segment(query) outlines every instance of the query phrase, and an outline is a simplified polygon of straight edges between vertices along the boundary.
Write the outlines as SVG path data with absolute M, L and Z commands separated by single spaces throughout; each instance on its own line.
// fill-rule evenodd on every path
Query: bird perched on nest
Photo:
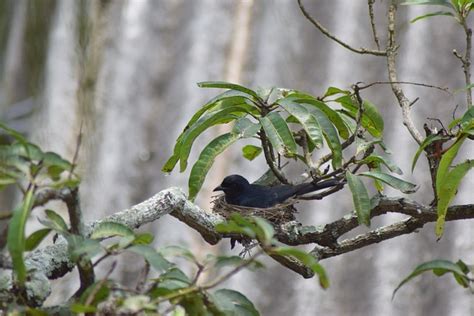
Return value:
M 342 181 L 335 179 L 331 179 L 315 183 L 310 182 L 296 185 L 287 185 L 267 186 L 251 184 L 243 177 L 239 175 L 231 175 L 224 178 L 223 182 L 219 186 L 214 189 L 214 191 L 224 191 L 225 197 L 225 201 L 229 204 L 246 207 L 269 208 L 284 202 L 290 198 L 303 195 L 315 191 L 339 185 L 343 183 Z

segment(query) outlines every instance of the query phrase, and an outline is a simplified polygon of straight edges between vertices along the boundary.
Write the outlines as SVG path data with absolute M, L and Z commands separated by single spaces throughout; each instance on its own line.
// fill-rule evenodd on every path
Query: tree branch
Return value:
M 302 0 L 297 0 L 300 9 L 305 18 L 313 24 L 319 31 L 332 40 L 336 42 L 347 49 L 353 52 L 360 54 L 369 54 L 377 56 L 387 56 L 387 51 L 373 50 L 367 49 L 362 47 L 358 49 L 353 47 L 345 42 L 341 40 L 334 35 L 329 32 L 319 21 L 313 18 L 306 10 L 302 3 Z

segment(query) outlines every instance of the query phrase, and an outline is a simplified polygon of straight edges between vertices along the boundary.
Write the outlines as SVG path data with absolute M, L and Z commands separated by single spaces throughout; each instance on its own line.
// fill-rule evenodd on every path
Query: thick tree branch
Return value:
M 346 253 L 381 241 L 412 232 L 426 223 L 436 221 L 437 216 L 434 209 L 403 198 L 391 198 L 381 197 L 377 206 L 370 212 L 372 217 L 392 212 L 408 215 L 407 219 L 388 226 L 376 229 L 368 233 L 341 241 L 337 241 L 341 236 L 358 226 L 357 218 L 353 213 L 331 223 L 321 226 L 304 226 L 296 222 L 287 223 L 276 227 L 276 237 L 280 242 L 290 245 L 297 245 L 314 243 L 319 245 L 311 252 L 318 258 L 322 259 Z M 119 212 L 86 226 L 84 234 L 88 235 L 99 222 L 112 221 L 121 223 L 133 229 L 154 221 L 167 214 L 171 214 L 199 232 L 208 243 L 214 244 L 223 238 L 230 238 L 230 235 L 216 233 L 214 226 L 225 220 L 222 216 L 203 210 L 186 199 L 185 195 L 180 188 L 171 188 L 160 192 L 151 198 L 124 211 Z M 51 289 L 48 279 L 61 277 L 74 268 L 74 263 L 69 260 L 66 241 L 60 238 L 57 243 L 34 251 L 28 254 L 25 259 L 26 264 L 30 272 L 30 278 L 27 284 L 28 299 L 34 305 L 39 305 L 49 296 Z M 449 207 L 446 221 L 474 218 L 474 204 Z M 299 262 L 290 258 L 271 256 L 275 260 L 304 277 L 312 277 L 312 272 Z M 0 278 L 0 299 L 7 300 L 11 297 L 11 275 L 2 274 Z

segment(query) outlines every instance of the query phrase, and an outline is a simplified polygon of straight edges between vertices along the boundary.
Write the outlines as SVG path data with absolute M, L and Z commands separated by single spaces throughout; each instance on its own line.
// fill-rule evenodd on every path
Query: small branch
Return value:
M 271 145 L 263 129 L 264 128 L 262 128 L 259 133 L 265 158 L 268 165 L 272 171 L 281 183 L 285 184 L 289 184 L 289 182 L 285 177 L 280 171 L 275 164 L 275 157 L 273 156 L 273 152 L 271 148 Z
M 359 90 L 361 90 L 369 88 L 376 85 L 391 84 L 389 85 L 396 84 L 404 84 L 418 86 L 440 90 L 449 94 L 452 95 L 452 94 L 447 87 L 443 87 L 422 83 L 413 82 L 407 81 L 377 81 L 371 83 L 364 86 L 359 86 Z
M 373 37 L 373 38 L 378 50 L 380 51 L 380 45 L 378 37 L 375 23 L 374 6 L 375 0 L 368 0 L 369 19 L 370 21 Z
M 453 54 L 461 61 L 465 78 L 465 82 L 467 87 L 466 94 L 467 108 L 473 107 L 472 98 L 472 88 L 470 87 L 471 83 L 471 62 L 472 40 L 472 29 L 468 27 L 466 19 L 463 17 L 460 22 L 465 32 L 466 36 L 466 48 L 464 56 L 460 54 L 455 50 L 453 50 Z
M 387 56 L 387 51 L 373 50 L 367 49 L 362 47 L 358 49 L 351 46 L 345 42 L 341 40 L 334 35 L 329 32 L 319 21 L 313 18 L 306 10 L 302 3 L 302 0 L 297 0 L 300 9 L 303 14 L 307 20 L 311 22 L 319 31 L 332 40 L 336 42 L 347 49 L 353 52 L 360 54 L 369 54 L 377 56 Z
M 388 12 L 388 42 L 386 50 L 387 54 L 387 60 L 388 76 L 391 83 L 392 90 L 398 101 L 398 102 L 402 109 L 403 122 L 414 139 L 418 144 L 422 144 L 423 138 L 413 122 L 410 115 L 411 110 L 410 106 L 411 102 L 407 98 L 397 82 L 398 82 L 396 67 L 396 55 L 397 47 L 395 37 L 395 26 L 397 7 L 395 1 L 392 0 Z

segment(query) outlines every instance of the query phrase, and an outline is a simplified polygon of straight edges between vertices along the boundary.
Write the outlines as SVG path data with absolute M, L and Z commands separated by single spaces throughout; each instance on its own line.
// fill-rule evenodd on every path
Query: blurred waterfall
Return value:
M 385 59 L 376 57 L 355 55 L 321 35 L 301 14 L 294 0 L 253 1 L 250 6 L 251 18 L 242 26 L 236 20 L 238 4 L 233 0 L 90 1 L 61 0 L 55 2 L 53 20 L 49 32 L 48 46 L 43 79 L 44 88 L 36 98 L 42 100 L 41 107 L 34 115 L 31 134 L 42 146 L 72 158 L 81 121 L 86 129 L 80 157 L 80 169 L 83 173 L 82 202 L 86 219 L 92 220 L 128 207 L 171 185 L 186 188 L 188 172 L 165 175 L 159 170 L 171 153 L 174 142 L 190 117 L 215 91 L 196 88 L 196 82 L 208 80 L 225 80 L 231 58 L 232 42 L 238 27 L 249 27 L 247 46 L 241 49 L 243 64 L 235 78 L 252 87 L 285 87 L 303 90 L 320 96 L 329 85 L 344 88 L 358 82 L 386 81 Z M 324 292 L 314 280 L 306 280 L 270 260 L 266 260 L 266 269 L 259 272 L 243 272 L 226 284 L 242 291 L 255 303 L 264 315 L 470 315 L 474 315 L 474 299 L 451 280 L 439 279 L 426 275 L 405 286 L 392 302 L 391 294 L 398 282 L 422 261 L 443 258 L 474 262 L 472 221 L 447 224 L 447 235 L 437 244 L 433 232 L 433 225 L 426 225 L 420 233 L 401 237 L 322 262 L 330 277 L 332 287 Z M 462 68 L 450 52 L 454 48 L 462 51 L 464 37 L 456 24 L 440 18 L 409 24 L 409 19 L 427 10 L 423 8 L 399 7 L 399 34 L 401 48 L 399 55 L 399 78 L 454 88 L 463 87 Z M 411 198 L 430 203 L 429 179 L 423 173 L 427 164 L 421 159 L 414 173 L 410 173 L 411 158 L 417 147 L 401 123 L 401 112 L 388 86 L 381 85 L 364 91 L 362 95 L 380 108 L 385 120 L 387 135 L 385 141 L 405 173 L 404 177 L 421 185 L 420 190 Z M 367 16 L 366 1 L 305 1 L 307 9 L 331 31 L 355 46 L 373 47 Z M 407 86 L 409 97 L 421 96 L 413 109 L 414 119 L 419 129 L 429 116 L 450 118 L 455 104 L 464 102 L 459 96 L 450 96 L 434 90 Z M 196 232 L 170 216 L 144 228 L 155 232 L 156 247 L 183 242 L 200 254 L 220 250 L 205 244 Z M 303 203 L 298 215 L 305 225 L 324 224 L 351 211 L 351 197 L 345 190 L 322 201 Z M 263 157 L 251 163 L 240 158 L 238 149 L 229 152 L 220 172 L 240 173 L 254 181 L 265 167 Z M 135 272 L 142 267 L 134 259 L 124 257 L 115 273 L 134 284 Z M 465 191 L 456 198 L 458 202 L 472 202 L 473 174 L 464 185 Z M 189 161 L 194 161 L 203 145 L 216 135 L 209 130 L 196 143 Z M 60 295 L 72 291 L 76 285 L 68 284 L 57 288 L 51 302 L 60 301 Z M 378 24 L 384 25 L 386 2 L 376 2 Z M 386 216 L 374 220 L 373 227 L 391 223 L 401 216 Z M 204 186 L 207 191 L 220 182 L 220 178 L 209 176 Z M 82 57 L 95 51 L 98 55 L 93 64 Z M 90 42 L 85 48 L 79 45 L 84 31 Z M 90 34 L 81 26 L 96 22 Z M 197 200 L 205 210 L 210 207 L 202 197 Z M 22 46 L 10 39 L 11 50 Z M 384 43 L 385 29 L 381 29 L 380 39 Z M 13 95 L 2 86 L 2 95 Z M 83 93 L 89 93 L 85 102 Z

